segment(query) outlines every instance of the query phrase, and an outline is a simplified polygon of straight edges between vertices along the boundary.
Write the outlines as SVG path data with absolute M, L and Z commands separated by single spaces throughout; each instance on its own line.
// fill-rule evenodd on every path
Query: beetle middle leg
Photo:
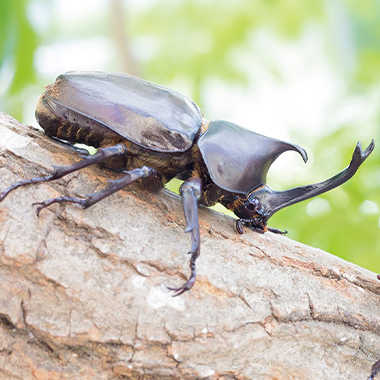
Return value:
M 180 187 L 180 191 L 182 198 L 182 203 L 186 221 L 186 227 L 185 232 L 191 232 L 191 250 L 187 253 L 191 255 L 190 262 L 190 266 L 191 274 L 188 280 L 180 287 L 177 288 L 167 287 L 175 292 L 172 296 L 177 296 L 191 289 L 195 282 L 196 276 L 196 261 L 200 253 L 200 237 L 198 215 L 198 201 L 201 195 L 201 180 L 197 177 L 192 177 L 184 182 Z
M 117 180 L 110 181 L 111 184 L 105 189 L 99 192 L 86 195 L 84 199 L 73 197 L 61 197 L 49 199 L 45 200 L 44 202 L 34 203 L 34 205 L 39 205 L 36 211 L 38 216 L 42 209 L 56 203 L 62 203 L 66 202 L 80 204 L 84 209 L 89 207 L 110 195 L 120 190 L 130 184 L 140 179 L 154 176 L 156 179 L 161 181 L 160 177 L 158 173 L 155 169 L 146 166 L 142 166 L 142 167 L 134 169 L 130 171 L 125 171 L 125 176 Z

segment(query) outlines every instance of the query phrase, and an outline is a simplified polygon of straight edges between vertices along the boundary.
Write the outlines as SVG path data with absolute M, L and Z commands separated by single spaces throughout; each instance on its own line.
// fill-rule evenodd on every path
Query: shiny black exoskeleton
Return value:
M 238 215 L 236 226 L 238 232 L 242 234 L 244 225 L 261 232 L 271 231 L 277 233 L 282 231 L 267 227 L 268 219 L 276 212 L 285 207 L 323 193 L 340 185 L 353 176 L 363 161 L 367 158 L 374 148 L 374 141 L 363 151 L 359 142 L 356 147 L 350 165 L 340 173 L 323 182 L 282 191 L 272 190 L 266 183 L 266 177 L 270 166 L 281 153 L 290 150 L 298 152 L 306 163 L 308 157 L 302 147 L 260 135 L 227 121 L 205 119 L 197 105 L 177 92 L 129 75 L 98 72 L 69 72 L 58 77 L 55 83 L 47 86 L 37 105 L 36 118 L 48 136 L 74 143 L 84 143 L 98 148 L 98 152 L 69 167 L 55 167 L 53 174 L 16 183 L 0 194 L 0 202 L 11 191 L 23 185 L 51 181 L 95 163 L 105 162 L 123 168 L 124 176 L 99 193 L 90 194 L 83 199 L 64 197 L 46 200 L 38 205 L 37 214 L 45 207 L 58 202 L 73 202 L 86 208 L 135 181 L 142 179 L 145 184 L 157 189 L 174 177 L 184 180 L 180 190 L 187 226 L 185 231 L 191 233 L 190 265 L 191 275 L 187 282 L 178 288 L 171 288 L 176 296 L 190 289 L 194 285 L 196 274 L 196 260 L 200 252 L 200 241 L 197 203 L 209 206 L 219 202 Z

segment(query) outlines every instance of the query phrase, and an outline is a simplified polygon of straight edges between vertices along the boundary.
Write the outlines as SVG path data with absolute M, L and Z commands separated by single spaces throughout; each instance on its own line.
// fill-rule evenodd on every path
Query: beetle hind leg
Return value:
M 105 189 L 99 192 L 86 195 L 84 199 L 73 197 L 60 197 L 56 198 L 48 199 L 43 202 L 38 203 L 34 203 L 34 205 L 39 205 L 36 211 L 38 216 L 41 210 L 55 203 L 66 203 L 64 202 L 74 203 L 78 204 L 85 208 L 89 207 L 110 195 L 120 190 L 130 184 L 140 179 L 155 176 L 156 178 L 160 178 L 158 173 L 155 169 L 145 166 L 128 171 L 124 172 L 126 175 L 118 180 L 114 180 L 110 181 L 111 184 Z
M 196 276 L 196 261 L 200 254 L 200 237 L 198 215 L 198 203 L 201 193 L 201 180 L 197 177 L 193 177 L 185 181 L 181 186 L 180 191 L 182 198 L 182 203 L 187 226 L 184 232 L 190 232 L 192 242 L 190 251 L 188 252 L 191 256 L 190 261 L 190 267 L 191 273 L 189 279 L 181 286 L 177 288 L 167 287 L 174 292 L 173 296 L 178 296 L 191 289 L 195 282 Z
M 60 166 L 53 166 L 54 170 L 52 174 L 47 176 L 33 178 L 28 180 L 24 180 L 13 184 L 7 189 L 0 193 L 0 202 L 12 191 L 18 188 L 18 187 L 45 182 L 49 182 L 63 177 L 69 174 L 86 167 L 95 164 L 99 163 L 111 157 L 123 155 L 127 152 L 126 147 L 122 144 L 118 144 L 116 145 L 101 149 L 99 148 L 97 153 L 91 156 L 82 156 L 82 160 L 72 165 L 66 167 Z

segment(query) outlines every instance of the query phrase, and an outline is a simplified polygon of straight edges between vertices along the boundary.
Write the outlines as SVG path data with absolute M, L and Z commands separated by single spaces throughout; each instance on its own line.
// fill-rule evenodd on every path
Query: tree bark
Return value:
M 181 286 L 189 274 L 187 251 L 190 247 L 190 236 L 183 233 L 185 226 L 179 197 L 164 191 L 154 195 L 134 185 L 85 210 L 75 205 L 53 205 L 36 216 L 33 203 L 61 195 L 80 196 L 105 188 L 107 180 L 119 178 L 119 174 L 94 166 L 53 182 L 19 188 L 7 196 L 0 206 L 0 379 L 110 379 L 127 378 L 152 379 L 367 379 L 373 364 L 380 356 L 380 286 L 375 274 L 322 251 L 271 233 L 263 235 L 247 230 L 244 235 L 237 235 L 231 218 L 200 206 L 201 255 L 197 262 L 198 274 L 196 283 L 191 291 L 174 298 L 166 286 Z M 41 132 L 0 113 L 0 192 L 16 181 L 48 174 L 52 165 L 69 165 L 79 159 L 77 153 L 48 138 Z

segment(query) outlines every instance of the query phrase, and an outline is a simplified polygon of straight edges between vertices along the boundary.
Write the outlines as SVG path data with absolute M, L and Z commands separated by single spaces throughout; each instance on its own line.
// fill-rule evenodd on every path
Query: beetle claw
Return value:
M 189 252 L 192 256 L 190 260 L 190 264 L 191 274 L 188 280 L 181 286 L 177 288 L 171 287 L 166 287 L 170 290 L 174 292 L 173 297 L 174 297 L 178 296 L 191 289 L 193 286 L 195 282 L 196 278 L 196 266 L 195 262 L 199 254 L 199 252 L 198 251 L 194 252 L 189 251 L 191 252 Z
M 171 287 L 166 287 L 170 290 L 174 292 L 175 293 L 171 296 L 175 297 L 178 296 L 191 289 L 193 286 L 195 282 L 195 278 L 196 278 L 195 274 L 196 273 L 192 274 L 186 283 L 185 283 L 181 286 L 177 288 Z
M 40 211 L 45 207 L 47 206 L 43 206 L 43 202 L 36 202 L 31 205 L 34 206 L 38 205 L 40 206 L 36 209 L 36 213 L 37 217 L 39 217 Z
M 286 230 L 282 231 L 282 230 L 276 228 L 268 227 L 267 226 L 267 230 L 273 233 L 283 235 L 285 235 L 289 232 Z
M 42 202 L 36 202 L 31 205 L 35 206 L 33 205 L 38 205 L 40 206 L 36 209 L 36 213 L 39 218 L 39 216 L 40 212 L 45 208 L 55 203 L 60 203 L 67 202 L 76 203 L 82 206 L 83 207 L 85 207 L 88 200 L 89 199 L 81 199 L 73 197 L 60 197 L 56 198 L 48 199 Z

